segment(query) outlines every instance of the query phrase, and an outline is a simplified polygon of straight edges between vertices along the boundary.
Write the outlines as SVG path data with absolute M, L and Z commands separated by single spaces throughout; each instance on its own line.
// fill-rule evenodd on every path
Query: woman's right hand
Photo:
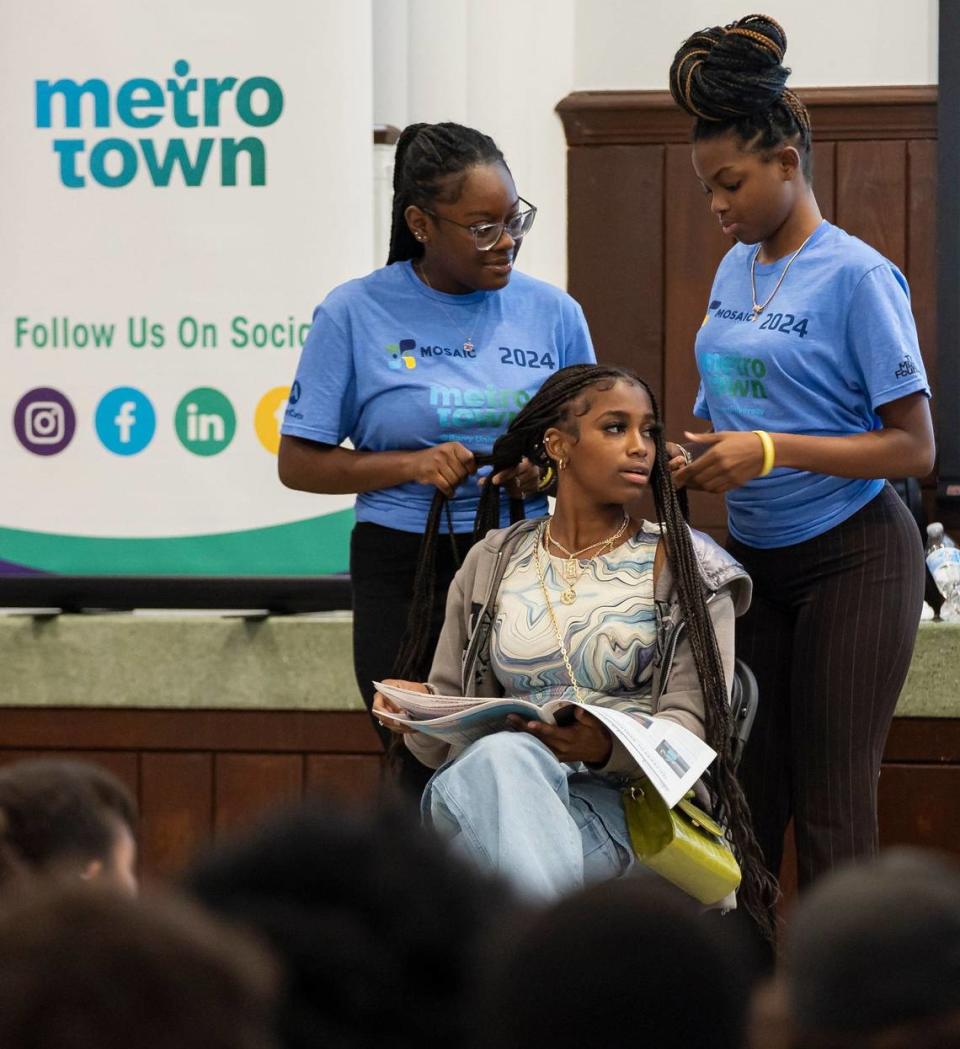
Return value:
M 392 732 L 400 735 L 413 733 L 417 731 L 407 726 L 399 725 L 390 720 L 380 720 L 379 715 L 384 712 L 405 716 L 404 711 L 379 692 L 375 692 L 372 707 L 372 715 L 378 719 L 380 724 Z M 395 687 L 426 694 L 430 691 L 424 683 L 389 678 L 384 679 L 384 683 Z
M 669 441 L 664 443 L 668 461 L 667 464 L 671 474 L 675 474 L 681 468 L 689 464 L 690 460 L 689 456 L 679 444 Z
M 436 487 L 448 498 L 453 498 L 455 490 L 468 476 L 476 472 L 477 466 L 473 453 L 459 442 L 445 442 L 412 454 L 413 474 L 412 479 L 418 483 Z

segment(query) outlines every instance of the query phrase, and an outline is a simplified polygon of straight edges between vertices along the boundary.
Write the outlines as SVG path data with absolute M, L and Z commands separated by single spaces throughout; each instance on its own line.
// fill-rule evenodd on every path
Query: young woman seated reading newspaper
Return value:
M 710 773 L 710 793 L 698 791 L 725 824 L 744 875 L 738 900 L 749 913 L 762 913 L 761 899 L 770 892 L 730 756 L 729 697 L 734 665 L 734 618 L 749 606 L 751 584 L 743 568 L 709 538 L 687 527 L 672 482 L 655 399 L 647 385 L 629 370 L 578 364 L 554 373 L 495 443 L 491 459 L 495 474 L 527 458 L 556 476 L 555 514 L 497 530 L 498 486 L 486 484 L 477 521 L 478 537 L 450 587 L 443 630 L 426 683 L 395 679 L 385 683 L 421 692 L 478 697 L 518 696 L 540 703 L 566 696 L 572 717 L 558 726 L 510 715 L 506 728 L 459 749 L 393 720 L 403 709 L 379 692 L 373 710 L 423 764 L 436 770 L 422 798 L 423 819 L 483 865 L 500 872 L 530 896 L 551 898 L 591 881 L 623 875 L 634 862 L 621 799 L 622 788 L 640 772 L 626 746 L 580 703 L 627 712 L 642 723 L 666 718 L 695 733 L 718 753 Z M 417 648 L 420 633 L 414 608 L 407 655 Z

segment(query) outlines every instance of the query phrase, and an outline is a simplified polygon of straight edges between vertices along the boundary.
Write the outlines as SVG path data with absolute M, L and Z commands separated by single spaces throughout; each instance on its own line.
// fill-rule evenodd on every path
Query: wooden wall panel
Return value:
M 665 325 L 667 369 L 665 379 L 664 411 L 673 428 L 687 427 L 696 422 L 692 409 L 699 381 L 693 350 L 695 338 L 704 317 L 716 268 L 733 243 L 733 239 L 723 235 L 691 166 L 689 146 L 667 146 L 666 177 L 669 192 L 665 200 Z
M 308 752 L 382 753 L 382 746 L 365 712 L 312 711 L 144 710 L 116 708 L 5 708 L 3 712 L 4 733 L 1 744 L 6 748 L 29 749 L 40 736 L 50 748 L 98 749 L 108 737 L 113 748 L 124 750 L 182 749 L 185 718 L 191 726 L 190 751 Z
M 814 192 L 822 215 L 827 221 L 836 222 L 836 142 L 815 143 L 813 154 L 813 176 Z
M 113 710 L 76 710 L 73 722 L 89 749 L 61 748 L 58 723 L 45 718 L 29 719 L 29 710 L 0 708 L 0 738 L 8 742 L 0 752 L 0 765 L 25 758 L 66 756 L 102 762 L 135 790 L 139 778 L 141 872 L 148 878 L 176 874 L 214 834 L 250 824 L 274 804 L 296 801 L 304 792 L 322 790 L 335 799 L 366 800 L 379 794 L 379 759 L 357 741 L 356 728 L 369 722 L 365 713 L 314 716 L 326 728 L 323 750 L 281 753 L 292 727 L 303 727 L 302 714 L 275 712 L 259 720 L 263 748 L 261 752 L 230 753 L 229 721 L 220 723 L 227 735 L 202 752 L 197 749 L 198 724 L 206 737 L 211 728 L 200 711 L 173 712 L 162 724 L 163 751 L 147 741 L 139 752 L 118 749 L 131 735 L 129 712 Z M 907 842 L 957 850 L 956 800 L 960 795 L 960 719 L 895 718 L 887 744 L 880 784 L 880 824 L 883 843 Z M 791 893 L 796 882 L 791 868 L 792 840 L 788 832 L 783 885 Z M 8 745 L 11 735 L 23 740 L 19 749 Z M 148 719 L 137 732 L 142 737 L 153 723 Z
M 878 805 L 882 845 L 909 844 L 941 849 L 960 854 L 960 841 L 957 836 L 960 817 L 958 802 L 960 795 L 960 766 L 912 765 L 884 764 L 880 778 Z
M 305 788 L 308 793 L 318 793 L 326 796 L 358 802 L 372 802 L 380 795 L 383 778 L 383 760 L 373 756 L 341 755 L 311 755 L 306 758 Z
M 839 226 L 873 246 L 902 269 L 906 270 L 907 149 L 905 141 L 862 141 L 837 144 L 836 201 L 836 221 Z
M 570 152 L 568 168 L 568 192 L 582 203 L 568 218 L 568 283 L 571 294 L 583 304 L 599 361 L 634 368 L 658 391 L 662 388 L 663 217 L 663 149 L 658 147 L 614 146 Z
M 666 181 L 669 191 L 664 201 L 665 221 L 665 350 L 663 412 L 669 439 L 681 440 L 684 429 L 703 431 L 708 425 L 693 415 L 692 410 L 699 382 L 694 350 L 695 339 L 705 313 L 716 268 L 733 243 L 732 238 L 724 236 L 692 169 L 689 144 L 668 146 L 666 150 Z M 691 493 L 691 519 L 699 527 L 714 531 L 725 528 L 726 516 L 722 497 L 703 493 Z
M 218 754 L 215 758 L 214 834 L 218 837 L 254 820 L 261 814 L 283 805 L 292 803 L 302 797 L 304 786 L 304 758 L 299 755 L 249 754 Z
M 937 324 L 936 309 L 937 257 L 936 253 L 937 227 L 935 202 L 937 187 L 937 147 L 934 141 L 910 141 L 907 147 L 908 184 L 907 225 L 907 274 L 910 281 L 914 316 L 916 320 L 921 351 L 934 396 L 932 407 L 937 412 Z
M 99 765 L 115 775 L 128 789 L 135 800 L 139 802 L 140 789 L 138 756 L 135 752 L 98 749 L 68 749 L 46 750 L 20 749 L 16 750 L 0 750 L 0 766 L 20 761 L 43 759 L 58 759 L 84 761 Z
M 213 758 L 209 753 L 147 753 L 141 757 L 141 862 L 143 870 L 155 876 L 170 876 L 181 870 L 210 838 L 213 830 L 213 805 L 214 783 Z

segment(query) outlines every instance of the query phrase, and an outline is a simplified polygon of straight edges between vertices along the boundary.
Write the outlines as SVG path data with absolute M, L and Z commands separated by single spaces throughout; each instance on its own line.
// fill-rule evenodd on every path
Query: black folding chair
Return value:
M 757 681 L 750 667 L 742 660 L 736 658 L 730 705 L 732 742 L 731 749 L 734 766 L 738 765 L 756 717 L 759 694 Z

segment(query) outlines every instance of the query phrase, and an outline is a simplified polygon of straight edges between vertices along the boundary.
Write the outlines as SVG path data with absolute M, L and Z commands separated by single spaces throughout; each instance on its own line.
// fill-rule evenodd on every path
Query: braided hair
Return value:
M 791 71 L 782 64 L 787 44 L 786 32 L 778 23 L 766 15 L 752 14 L 727 25 L 703 29 L 685 40 L 675 55 L 670 71 L 670 89 L 675 102 L 696 119 L 693 140 L 712 138 L 732 130 L 750 149 L 769 150 L 787 143 L 795 146 L 800 154 L 803 173 L 809 183 L 812 178 L 811 124 L 808 111 L 793 91 L 784 86 Z
M 492 138 L 474 129 L 450 122 L 433 124 L 419 123 L 408 125 L 400 135 L 395 148 L 391 232 L 387 264 L 418 258 L 423 255 L 423 246 L 412 234 L 406 222 L 405 211 L 410 205 L 427 206 L 438 200 L 451 204 L 458 199 L 466 173 L 472 168 L 481 165 L 500 163 L 506 166 L 503 155 Z
M 516 416 L 504 434 L 495 442 L 490 459 L 494 472 L 516 466 L 524 456 L 541 467 L 552 464 L 544 445 L 544 434 L 553 426 L 576 434 L 576 418 L 589 410 L 583 399 L 591 390 L 606 391 L 620 381 L 643 388 L 648 395 L 654 414 L 655 461 L 650 476 L 657 518 L 661 524 L 667 558 L 672 573 L 704 701 L 706 740 L 718 755 L 710 773 L 719 817 L 725 822 L 732 845 L 743 870 L 743 881 L 739 896 L 743 907 L 772 939 L 772 910 L 777 894 L 777 884 L 766 870 L 752 828 L 748 806 L 736 777 L 732 754 L 729 694 L 712 621 L 706 608 L 699 564 L 686 519 L 686 507 L 673 484 L 656 398 L 648 385 L 629 369 L 587 364 L 570 366 L 553 374 Z M 484 486 L 477 515 L 475 539 L 499 525 L 498 487 L 489 482 Z

